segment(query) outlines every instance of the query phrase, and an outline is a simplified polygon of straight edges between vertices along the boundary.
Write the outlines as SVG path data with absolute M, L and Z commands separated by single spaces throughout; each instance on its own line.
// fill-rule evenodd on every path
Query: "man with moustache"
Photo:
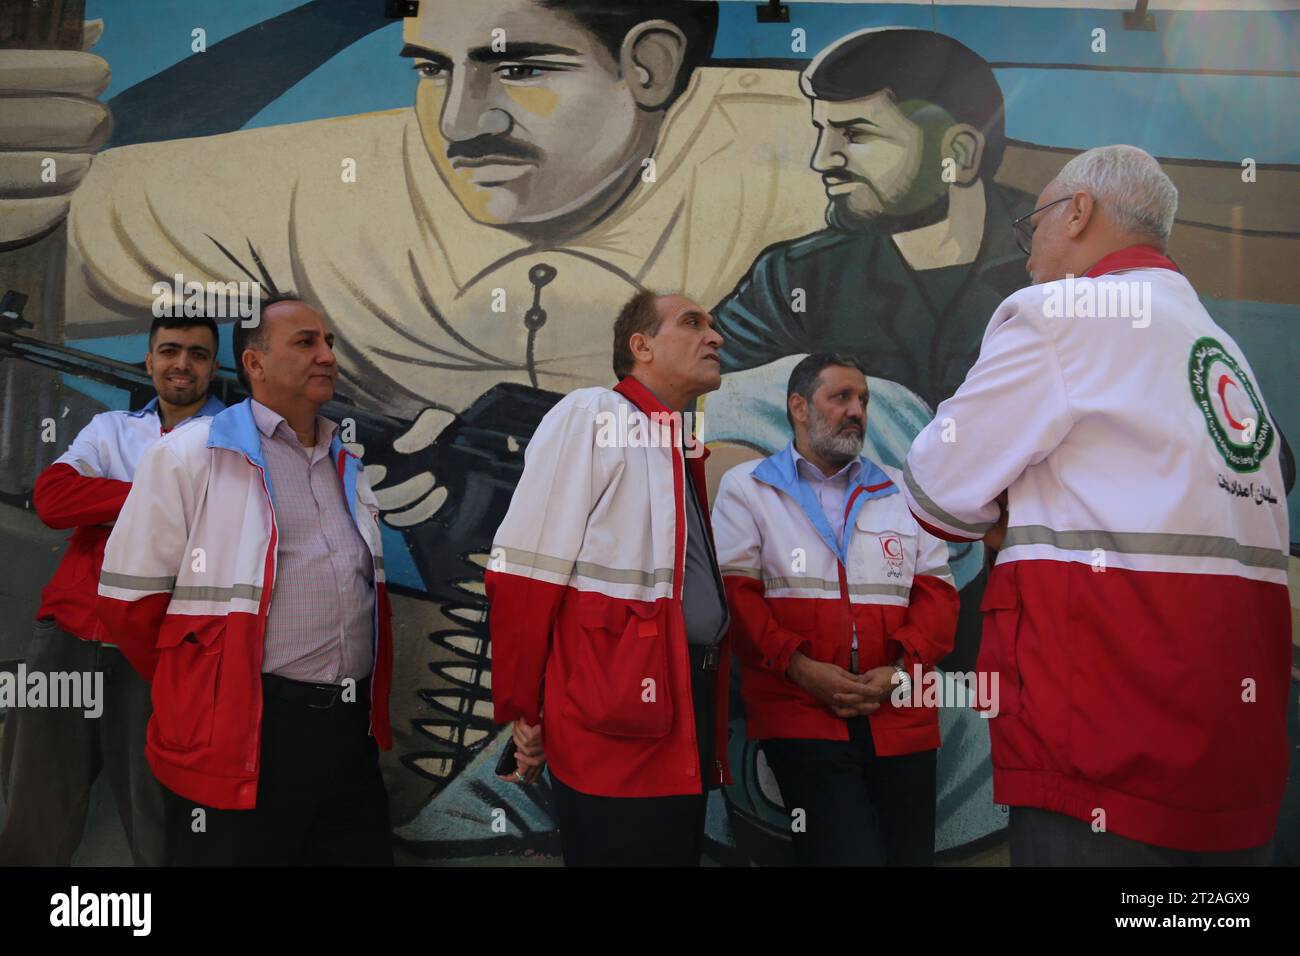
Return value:
M 709 525 L 704 464 L 707 453 L 681 414 L 720 383 L 719 338 L 705 310 L 689 298 L 643 291 L 628 301 L 614 323 L 613 364 L 617 386 L 576 390 L 556 405 L 542 421 L 527 449 L 525 470 L 494 542 L 486 577 L 492 645 L 492 690 L 497 723 L 513 722 L 517 783 L 532 783 L 548 761 L 565 865 L 699 865 L 709 790 L 730 782 L 726 762 L 729 661 L 727 607 Z
M 153 685 L 154 714 L 148 729 L 147 758 L 166 789 L 166 855 L 169 865 L 392 865 L 388 803 L 378 764 L 378 748 L 391 746 L 387 701 L 391 677 L 391 617 L 385 588 L 377 506 L 359 460 L 343 447 L 336 424 L 317 413 L 333 395 L 337 371 L 332 334 L 321 312 L 291 294 L 277 294 L 261 306 L 260 322 L 236 325 L 234 348 L 240 377 L 253 396 L 214 417 L 183 428 L 146 454 L 106 550 L 99 586 L 98 614 L 129 660 Z
M 899 474 L 862 456 L 869 397 L 867 377 L 853 355 L 818 352 L 796 364 L 787 386 L 787 413 L 794 440 L 779 454 L 731 468 L 720 482 L 713 520 L 741 669 L 747 736 L 760 742 L 790 815 L 794 855 L 800 865 L 929 865 L 933 863 L 936 807 L 936 753 L 940 743 L 938 711 L 912 696 L 913 683 L 952 650 L 959 603 L 944 542 L 918 526 L 898 492 Z
M 25 660 L 29 672 L 90 674 L 102 686 L 101 715 L 91 719 L 82 708 L 11 708 L 6 718 L 0 760 L 7 814 L 0 838 L 0 865 L 68 866 L 82 838 L 92 785 L 102 769 L 107 772 L 133 860 L 138 865 L 159 865 L 163 858 L 163 793 L 144 758 L 146 727 L 151 712 L 150 689 L 105 636 L 95 615 L 95 588 L 110 532 L 130 492 L 137 466 L 145 452 L 165 435 L 194 418 L 214 416 L 226 406 L 207 391 L 217 363 L 218 329 L 211 317 L 162 316 L 153 320 L 144 363 L 158 394 L 137 412 L 111 411 L 96 415 L 76 436 L 66 452 L 40 474 L 33 489 L 32 506 L 48 528 L 73 530 L 66 553 L 42 594 L 34 636 Z
M 869 375 L 896 382 L 918 395 L 932 409 L 955 390 L 976 357 L 986 318 L 1003 298 L 1023 285 L 1022 258 L 1015 245 L 1010 223 L 1033 208 L 1031 195 L 993 183 L 1005 146 L 1002 94 L 991 69 L 983 59 L 949 36 L 918 29 L 878 28 L 850 34 L 821 52 L 803 72 L 800 86 L 810 102 L 818 139 L 810 166 L 822 176 L 828 198 L 825 229 L 766 249 L 715 312 L 727 345 L 723 355 L 725 371 L 754 368 L 784 356 L 829 349 L 857 356 Z

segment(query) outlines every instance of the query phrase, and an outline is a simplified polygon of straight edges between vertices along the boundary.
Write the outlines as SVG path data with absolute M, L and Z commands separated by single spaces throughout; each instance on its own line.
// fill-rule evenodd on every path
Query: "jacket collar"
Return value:
M 266 465 L 261 446 L 261 435 L 256 423 L 251 406 L 252 398 L 247 398 L 214 416 L 206 447 L 222 448 L 242 453 L 265 471 Z
M 213 418 L 207 442 L 208 448 L 222 448 L 243 454 L 261 469 L 267 489 L 273 500 L 273 491 L 262 448 L 262 435 L 255 420 L 250 397 L 233 406 L 226 408 Z M 344 485 L 345 501 L 355 521 L 355 492 L 359 460 L 343 448 L 339 430 L 335 428 L 330 439 L 330 457 L 338 469 L 340 478 Z
M 1091 267 L 1084 275 L 1088 278 L 1095 278 L 1111 273 L 1125 270 L 1162 268 L 1180 272 L 1175 263 L 1153 246 L 1142 244 L 1124 248 L 1108 254 Z
M 864 456 L 859 456 L 860 468 L 851 473 L 846 500 L 851 503 L 845 522 L 844 542 L 838 541 L 815 494 L 799 474 L 795 464 L 793 440 L 784 449 L 761 462 L 753 471 L 753 477 L 790 496 L 794 499 L 828 548 L 847 564 L 848 547 L 857 515 L 867 500 L 882 498 L 898 493 L 898 488 L 877 464 Z
M 646 415 L 656 415 L 671 416 L 676 414 L 661 402 L 653 392 L 630 375 L 621 379 L 614 389 Z M 693 456 L 692 460 L 706 461 L 710 453 L 706 445 L 701 445 L 700 454 Z M 683 436 L 684 441 L 693 449 L 698 440 L 691 430 L 689 437 Z M 690 421 L 683 414 L 682 419 L 683 426 Z

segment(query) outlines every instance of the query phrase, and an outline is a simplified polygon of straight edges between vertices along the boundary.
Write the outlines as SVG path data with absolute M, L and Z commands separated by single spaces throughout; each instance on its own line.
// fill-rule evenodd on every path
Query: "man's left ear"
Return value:
M 625 36 L 620 53 L 620 68 L 634 99 L 645 110 L 659 110 L 667 107 L 677 86 L 679 77 L 684 64 L 687 45 L 685 34 L 677 25 L 664 20 L 648 20 L 637 25 Z
M 980 166 L 986 139 L 979 130 L 969 124 L 959 123 L 953 125 L 945 132 L 941 146 L 941 154 L 945 159 L 951 158 L 954 162 L 955 183 L 964 186 L 970 185 L 978 179 Z

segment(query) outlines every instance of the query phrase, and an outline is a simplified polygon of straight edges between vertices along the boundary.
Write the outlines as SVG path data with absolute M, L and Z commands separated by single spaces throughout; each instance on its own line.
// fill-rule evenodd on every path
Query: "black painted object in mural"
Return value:
M 378 0 L 313 0 L 230 36 L 119 93 L 107 103 L 113 115 L 114 131 L 106 148 L 180 138 L 218 134 L 242 128 L 252 117 L 344 49 L 373 32 L 391 23 Z
M 392 452 L 390 443 L 372 452 L 367 442 L 367 464 L 380 464 L 389 470 L 385 482 L 400 483 L 405 475 L 432 472 L 447 492 L 446 502 L 429 520 L 404 530 L 408 548 L 430 596 L 439 603 L 453 626 L 429 635 L 429 639 L 452 656 L 430 663 L 430 669 L 449 685 L 420 691 L 420 696 L 439 717 L 428 725 L 418 724 L 434 746 L 428 751 L 403 755 L 404 764 L 415 772 L 444 784 L 456 776 L 492 737 L 491 690 L 486 678 L 489 669 L 487 603 L 481 589 L 484 569 L 496 531 L 503 519 L 523 470 L 526 445 L 545 414 L 562 398 L 561 394 L 514 383 L 501 383 L 488 390 L 444 429 L 425 455 L 403 455 Z M 546 502 L 534 502 L 535 507 L 546 508 Z

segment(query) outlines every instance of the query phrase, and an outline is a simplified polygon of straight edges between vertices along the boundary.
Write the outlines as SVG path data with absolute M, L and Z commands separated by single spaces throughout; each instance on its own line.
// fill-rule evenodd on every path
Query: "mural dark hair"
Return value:
M 657 307 L 657 301 L 662 295 L 651 290 L 644 289 L 634 294 L 621 308 L 615 321 L 613 332 L 613 371 L 619 379 L 626 377 L 633 369 L 635 362 L 629 345 L 631 335 L 639 332 L 653 337 L 658 333 L 662 320 Z
M 218 328 L 214 320 L 207 316 L 160 316 L 154 318 L 150 328 L 148 339 L 148 345 L 151 350 L 157 333 L 160 329 L 176 329 L 196 327 L 205 327 L 211 332 L 213 340 L 214 357 L 220 342 Z
M 789 408 L 789 398 L 796 394 L 802 395 L 811 405 L 813 395 L 819 386 L 821 373 L 826 367 L 839 366 L 853 368 L 867 375 L 866 367 L 856 356 L 846 353 L 822 352 L 808 355 L 795 365 L 788 379 L 786 411 L 787 419 L 793 432 L 794 424 Z
M 617 62 L 620 56 L 622 43 L 628 32 L 639 23 L 657 19 L 667 21 L 679 27 L 685 35 L 687 43 L 683 65 L 672 95 L 674 100 L 685 90 L 695 69 L 707 62 L 711 55 L 718 27 L 719 13 L 718 3 L 695 0 L 658 0 L 652 3 L 641 0 L 535 0 L 540 7 L 565 13 L 597 37 Z
M 265 329 L 262 315 L 268 307 L 279 302 L 302 302 L 306 301 L 292 291 L 277 291 L 273 294 L 261 299 L 257 324 L 246 327 L 242 320 L 235 322 L 233 326 L 232 350 L 237 377 L 246 390 L 251 394 L 251 384 L 247 377 L 243 366 L 242 355 L 247 348 L 265 349 Z
M 859 99 L 887 89 L 897 104 L 915 99 L 942 107 L 958 122 L 968 124 L 983 132 L 985 143 L 979 171 L 980 178 L 991 178 L 1000 165 L 1005 147 L 1005 120 L 1003 95 L 992 69 L 984 59 L 954 38 L 926 30 L 906 28 L 869 29 L 846 37 L 824 50 L 801 75 L 801 86 L 807 96 L 832 102 Z

